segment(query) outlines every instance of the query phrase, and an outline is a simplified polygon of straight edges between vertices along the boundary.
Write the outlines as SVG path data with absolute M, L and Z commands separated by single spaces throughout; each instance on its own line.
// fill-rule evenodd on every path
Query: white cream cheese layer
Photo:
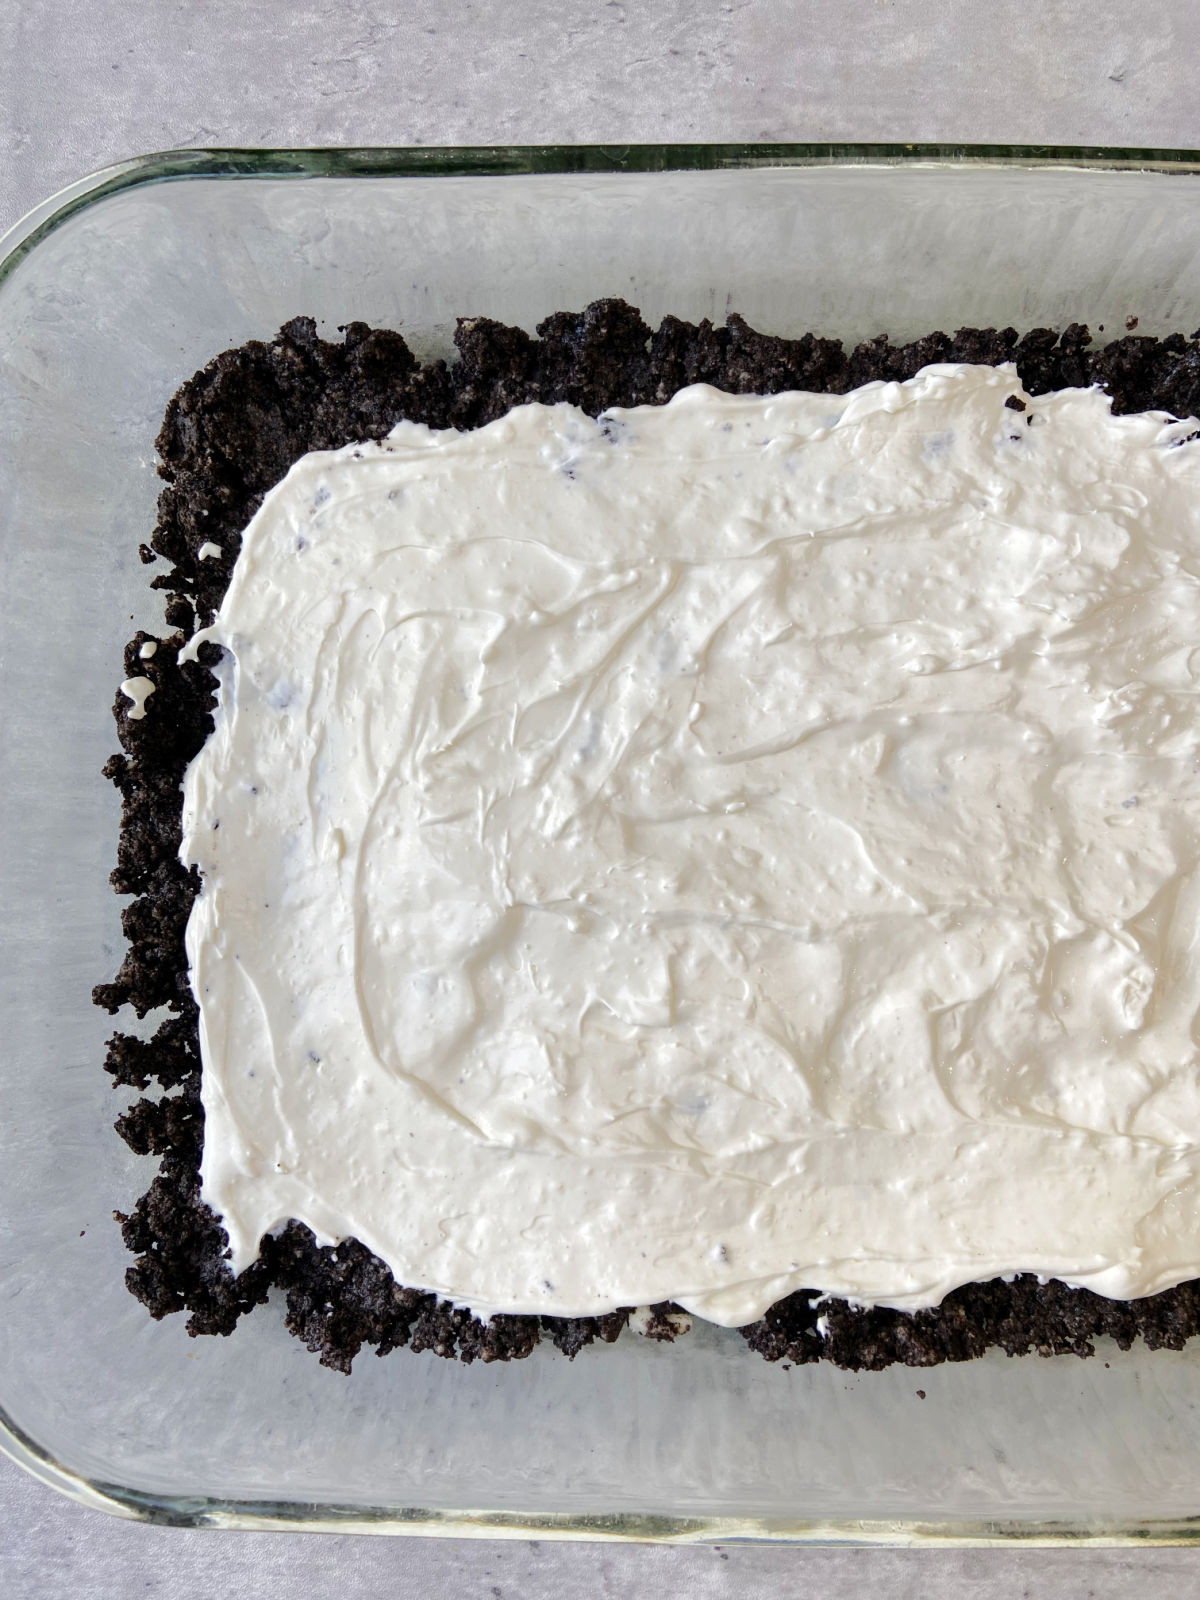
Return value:
M 907 384 L 871 384 L 847 396 L 730 397 L 705 387 L 594 422 L 570 407 L 526 406 L 468 435 L 403 424 L 386 441 L 303 458 L 251 521 L 212 638 L 225 646 L 216 730 L 186 774 L 183 857 L 204 873 L 186 936 L 203 1049 L 204 1195 L 225 1221 L 236 1269 L 254 1260 L 262 1234 L 294 1216 L 327 1241 L 356 1235 L 396 1276 L 478 1310 L 582 1314 L 670 1299 L 715 1322 L 740 1325 L 798 1286 L 901 1307 L 929 1306 L 962 1282 L 1026 1270 L 1132 1298 L 1200 1273 L 1200 446 L 1161 414 L 1116 418 L 1095 390 L 1023 399 L 1013 369 L 932 366 Z

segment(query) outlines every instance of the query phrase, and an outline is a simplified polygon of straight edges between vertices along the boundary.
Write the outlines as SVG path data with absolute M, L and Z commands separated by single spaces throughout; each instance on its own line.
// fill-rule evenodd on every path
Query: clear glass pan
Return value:
M 320 1368 L 266 1309 L 225 1340 L 188 1341 L 180 1318 L 154 1325 L 122 1287 L 127 1258 L 110 1216 L 145 1188 L 149 1170 L 108 1129 L 121 1106 L 99 1066 L 111 1023 L 88 1000 L 120 961 L 119 904 L 106 884 L 115 849 L 117 798 L 98 771 L 115 744 L 109 709 L 130 627 L 161 623 L 135 548 L 152 526 L 157 484 L 151 443 L 172 390 L 215 352 L 310 312 L 332 328 L 355 317 L 402 329 L 420 355 L 448 354 L 455 316 L 481 313 L 524 324 L 603 295 L 625 295 L 653 321 L 667 312 L 720 321 L 733 309 L 767 332 L 898 337 L 966 324 L 1066 325 L 1190 333 L 1200 320 L 1200 153 L 798 146 L 177 153 L 143 158 L 82 181 L 35 212 L 0 245 L 0 746 L 0 1394 L 6 1450 L 45 1480 L 91 1504 L 162 1523 L 590 1537 L 915 1541 L 1186 1541 L 1200 1530 L 1200 1347 L 1179 1354 L 1103 1349 L 1094 1361 L 988 1358 L 966 1366 L 854 1376 L 823 1367 L 782 1371 L 749 1354 L 737 1334 L 705 1327 L 673 1349 L 629 1337 L 570 1363 L 548 1347 L 514 1366 L 464 1368 L 426 1355 L 361 1356 L 349 1381 Z

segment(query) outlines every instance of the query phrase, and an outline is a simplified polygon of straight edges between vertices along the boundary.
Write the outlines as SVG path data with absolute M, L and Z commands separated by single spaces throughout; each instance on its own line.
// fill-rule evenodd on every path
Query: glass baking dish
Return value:
M 355 318 L 402 329 L 419 356 L 449 355 L 455 316 L 479 313 L 530 326 L 550 312 L 621 294 L 653 321 L 668 313 L 720 321 L 733 309 L 769 333 L 904 337 L 959 325 L 1089 323 L 1098 336 L 1192 330 L 1200 319 L 1200 152 L 903 147 L 689 147 L 181 152 L 140 158 L 82 181 L 37 210 L 0 245 L 0 593 L 2 597 L 0 1064 L 0 1394 L 6 1450 L 47 1482 L 92 1505 L 159 1523 L 529 1536 L 914 1542 L 1185 1542 L 1200 1534 L 1200 1346 L 1178 1354 L 1101 1348 L 1095 1360 L 989 1357 L 963 1366 L 854 1375 L 822 1366 L 781 1371 L 751 1354 L 736 1333 L 703 1326 L 674 1348 L 628 1336 L 569 1362 L 546 1346 L 523 1364 L 464 1367 L 425 1355 L 360 1356 L 349 1380 L 320 1368 L 268 1308 L 227 1339 L 188 1340 L 181 1318 L 154 1325 L 122 1286 L 127 1259 L 110 1213 L 142 1192 L 150 1172 L 109 1130 L 121 1106 L 99 1065 L 112 1023 L 88 999 L 120 962 L 119 902 L 106 884 L 115 849 L 118 799 L 99 771 L 115 744 L 110 710 L 125 638 L 162 620 L 136 548 L 152 527 L 157 485 L 152 442 L 172 390 L 215 352 L 310 312 L 330 329 Z

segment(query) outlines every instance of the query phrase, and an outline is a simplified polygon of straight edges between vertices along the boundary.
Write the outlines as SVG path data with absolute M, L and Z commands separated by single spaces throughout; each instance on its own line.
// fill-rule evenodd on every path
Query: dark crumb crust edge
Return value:
M 435 1296 L 396 1284 L 388 1268 L 355 1239 L 325 1248 L 297 1221 L 263 1240 L 261 1259 L 235 1279 L 226 1262 L 226 1233 L 198 1193 L 203 1129 L 197 1011 L 188 983 L 183 931 L 200 879 L 179 864 L 182 773 L 213 727 L 216 646 L 201 646 L 199 664 L 179 664 L 178 652 L 197 627 L 211 622 L 228 583 L 243 529 L 271 487 L 303 453 L 382 437 L 402 418 L 459 430 L 479 427 L 525 401 L 572 402 L 594 415 L 609 407 L 664 402 L 685 385 L 702 381 L 733 393 L 844 392 L 873 379 L 904 380 L 931 362 L 1014 363 L 1029 393 L 1102 383 L 1119 413 L 1157 409 L 1185 418 L 1200 413 L 1200 339 L 1127 337 L 1095 350 L 1087 328 L 937 332 L 900 347 L 880 337 L 853 348 L 811 334 L 792 341 L 759 334 L 736 314 L 722 327 L 667 318 L 653 330 L 621 300 L 601 300 L 579 313 L 557 313 L 538 326 L 537 337 L 485 318 L 458 322 L 456 364 L 418 362 L 399 333 L 351 322 L 339 342 L 322 341 L 311 318 L 296 317 L 269 343 L 253 341 L 218 356 L 172 397 L 157 444 L 164 481 L 156 527 L 141 559 L 165 564 L 151 586 L 165 592 L 168 634 L 143 661 L 141 632 L 125 647 L 125 673 L 155 684 L 147 716 L 136 721 L 119 691 L 113 706 L 121 749 L 103 769 L 124 800 L 114 890 L 132 898 L 121 914 L 129 949 L 115 980 L 93 991 L 99 1007 L 167 1014 L 149 1040 L 118 1031 L 109 1041 L 105 1065 L 115 1085 L 151 1091 L 121 1116 L 115 1126 L 135 1153 L 158 1158 L 159 1172 L 129 1215 L 116 1214 L 134 1261 L 126 1284 L 155 1318 L 186 1310 L 189 1334 L 225 1334 L 275 1286 L 286 1292 L 286 1325 L 327 1366 L 345 1372 L 364 1344 L 382 1355 L 402 1345 L 469 1362 L 520 1359 L 546 1338 L 571 1358 L 589 1344 L 616 1340 L 630 1313 L 578 1318 L 501 1315 L 485 1323 Z M 1027 1275 L 965 1286 L 927 1312 L 863 1310 L 801 1290 L 781 1301 L 741 1334 L 764 1359 L 804 1364 L 823 1359 L 852 1370 L 967 1360 L 996 1345 L 1009 1353 L 1092 1355 L 1095 1336 L 1176 1349 L 1200 1329 L 1200 1279 L 1136 1302 L 1118 1302 Z M 650 1336 L 670 1341 L 678 1329 L 666 1302 L 642 1326 Z

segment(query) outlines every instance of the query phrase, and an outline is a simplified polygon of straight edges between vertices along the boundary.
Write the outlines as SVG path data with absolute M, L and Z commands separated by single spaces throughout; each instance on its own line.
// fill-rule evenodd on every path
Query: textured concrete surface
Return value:
M 446 0 L 402 5 L 375 0 L 147 0 L 134 6 L 119 0 L 11 0 L 0 6 L 0 229 L 64 182 L 120 157 L 169 146 L 842 139 L 1092 143 L 1174 146 L 1200 143 L 1200 120 L 1192 73 L 1197 55 L 1195 0 L 1163 0 L 1148 9 L 1131 0 L 990 0 L 575 0 Z
M 1045 0 L 792 0 L 448 0 L 405 5 L 374 0 L 142 0 L 0 0 L 0 231 L 59 186 L 118 158 L 169 146 L 754 140 L 916 140 L 1200 146 L 1200 31 L 1195 0 Z M 126 1596 L 388 1596 L 390 1600 L 445 1593 L 486 1600 L 536 1600 L 587 1591 L 618 1600 L 643 1592 L 767 1600 L 810 1591 L 838 1598 L 874 1591 L 937 1600 L 968 1590 L 978 1596 L 1117 1597 L 1137 1583 L 1182 1596 L 1200 1595 L 1200 1563 L 1191 1551 L 920 1551 L 667 1548 L 177 1532 L 118 1522 L 68 1504 L 0 1459 L 0 1592 L 22 1599 L 126 1600 Z

